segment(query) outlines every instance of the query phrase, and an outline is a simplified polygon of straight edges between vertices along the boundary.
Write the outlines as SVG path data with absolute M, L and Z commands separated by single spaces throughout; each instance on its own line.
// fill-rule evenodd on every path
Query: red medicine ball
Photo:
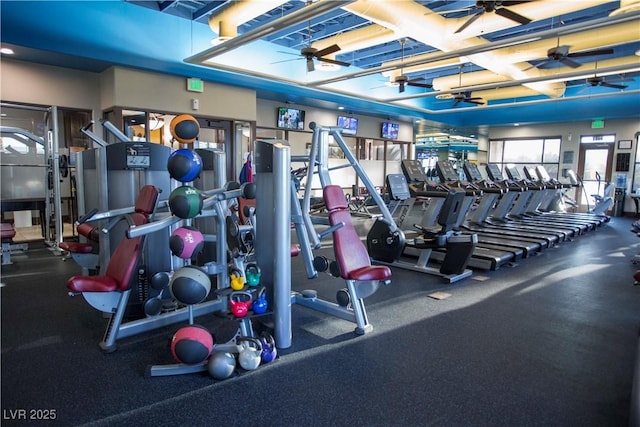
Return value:
M 207 359 L 211 353 L 214 344 L 212 334 L 205 328 L 198 325 L 189 325 L 181 328 L 175 333 L 171 342 L 171 353 L 178 362 L 191 365 L 200 363 Z
M 197 228 L 189 226 L 185 226 L 177 229 L 171 235 L 169 242 L 170 250 L 176 256 L 185 259 L 190 259 L 202 251 L 204 244 L 204 238 L 201 232 Z

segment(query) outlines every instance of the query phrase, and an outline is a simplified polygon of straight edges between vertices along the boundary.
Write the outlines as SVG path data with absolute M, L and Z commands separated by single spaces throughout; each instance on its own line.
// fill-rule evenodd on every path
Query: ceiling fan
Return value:
M 603 77 L 601 76 L 594 75 L 593 77 L 590 77 L 586 79 L 587 84 L 588 84 L 592 87 L 600 86 L 605 87 L 619 89 L 625 89 L 629 86 L 619 84 L 615 84 L 610 82 L 605 81 Z
M 309 22 L 307 28 L 307 37 L 308 41 L 306 46 L 301 49 L 299 54 L 306 60 L 307 71 L 311 72 L 315 70 L 315 60 L 322 62 L 334 64 L 347 67 L 351 65 L 350 63 L 329 58 L 325 58 L 325 56 L 335 53 L 342 49 L 336 44 L 331 45 L 322 49 L 317 49 L 311 46 L 312 39 L 311 30 L 311 22 Z M 288 62 L 288 60 L 283 61 L 277 61 L 272 63 Z
M 598 86 L 611 88 L 618 89 L 622 90 L 627 88 L 628 86 L 616 83 L 631 81 L 635 81 L 633 79 L 625 78 L 619 75 L 617 79 L 615 84 L 610 81 L 605 81 L 604 77 L 597 75 L 597 60 L 595 64 L 595 69 L 594 76 L 586 78 L 587 87 L 596 87 Z
M 484 101 L 479 97 L 471 97 L 471 91 L 464 91 L 466 92 L 455 93 L 453 98 L 454 102 L 453 106 L 455 107 L 462 102 L 470 103 L 478 105 L 484 105 Z
M 472 91 L 463 91 L 465 92 L 452 93 L 454 101 L 453 106 L 454 107 L 458 106 L 461 102 L 464 102 L 479 105 L 484 105 L 485 103 L 481 97 L 472 97 Z M 459 70 L 460 68 L 459 75 L 459 87 L 463 87 L 461 82 L 462 78 L 462 73 L 463 65 L 460 65 Z
M 394 78 L 392 83 L 399 85 L 399 92 L 401 93 L 405 91 L 405 87 L 408 86 L 427 88 L 431 88 L 434 86 L 432 84 L 424 83 L 420 83 L 420 81 L 425 79 L 421 77 L 412 79 L 409 79 L 408 76 L 403 74 L 403 69 L 402 64 L 400 70 L 400 74 Z M 399 41 L 401 45 L 401 64 L 403 63 L 404 59 L 404 49 L 406 42 L 406 38 L 401 38 Z
M 574 53 L 570 52 L 570 46 L 564 45 L 559 45 L 559 37 L 557 46 L 547 50 L 547 59 L 534 67 L 543 69 L 550 67 L 553 63 L 560 62 L 572 68 L 579 68 L 582 64 L 571 59 L 572 58 L 613 54 L 614 52 L 613 48 L 608 48 L 589 50 Z
M 306 59 L 307 71 L 311 72 L 315 70 L 314 59 L 322 62 L 334 64 L 347 67 L 350 66 L 350 63 L 329 58 L 325 58 L 325 56 L 337 52 L 341 50 L 337 43 L 327 47 L 319 50 L 310 46 L 305 47 L 301 49 L 300 54 Z
M 477 0 L 475 4 L 475 9 L 480 9 L 459 28 L 454 33 L 458 33 L 464 30 L 484 14 L 493 12 L 500 16 L 522 24 L 529 24 L 532 20 L 517 13 L 507 8 L 507 6 L 513 6 L 515 5 L 529 2 L 529 0 L 510 1 L 506 0 L 499 1 Z

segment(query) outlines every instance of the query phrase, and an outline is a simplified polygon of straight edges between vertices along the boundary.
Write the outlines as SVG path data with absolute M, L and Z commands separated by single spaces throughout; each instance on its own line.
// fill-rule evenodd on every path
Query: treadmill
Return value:
M 506 168 L 507 174 L 511 180 L 520 184 L 529 190 L 533 194 L 527 203 L 522 204 L 516 203 L 508 214 L 510 218 L 516 219 L 521 223 L 541 227 L 547 230 L 560 233 L 564 233 L 566 239 L 570 239 L 582 233 L 583 229 L 575 224 L 562 221 L 557 221 L 538 215 L 532 215 L 547 195 L 547 191 L 552 190 L 540 182 L 535 182 L 531 180 L 522 178 L 517 168 L 515 166 Z
M 467 179 L 483 191 L 483 195 L 479 202 L 473 211 L 468 214 L 466 219 L 462 226 L 465 229 L 478 234 L 478 239 L 508 247 L 515 247 L 521 249 L 524 257 L 540 252 L 544 248 L 549 246 L 547 240 L 532 236 L 524 236 L 519 233 L 515 233 L 493 226 L 485 221 L 489 211 L 495 204 L 497 199 L 505 194 L 507 190 L 501 187 L 492 181 L 483 179 L 483 178 L 477 165 L 466 160 L 463 165 L 463 169 Z
M 526 186 L 511 180 L 505 179 L 502 174 L 498 166 L 494 164 L 488 164 L 486 167 L 487 176 L 492 182 L 505 190 L 503 194 L 499 199 L 496 205 L 491 208 L 484 217 L 482 222 L 485 227 L 510 236 L 543 239 L 546 243 L 545 247 L 552 247 L 564 241 L 566 237 L 566 233 L 562 232 L 556 232 L 542 228 L 538 225 L 527 224 L 508 216 L 509 211 L 517 204 L 522 203 L 526 203 L 532 195 Z
M 556 191 L 553 198 L 547 204 L 543 204 L 539 207 L 539 211 L 532 214 L 543 215 L 556 219 L 575 221 L 576 224 L 580 224 L 584 226 L 586 230 L 594 230 L 605 222 L 609 221 L 609 216 L 587 213 L 581 213 L 561 211 L 553 211 L 553 201 L 562 198 L 562 193 L 573 187 L 573 185 L 568 183 L 562 183 L 555 179 L 551 178 L 545 167 L 539 164 L 534 171 L 524 170 L 530 175 L 535 174 L 535 178 L 540 182 L 550 185 L 555 185 Z
M 478 264 L 485 264 L 487 259 L 492 260 L 490 264 L 490 270 L 496 270 L 501 266 L 508 263 L 514 263 L 519 259 L 524 257 L 525 253 L 522 248 L 514 246 L 505 246 L 492 237 L 482 236 L 478 235 L 478 241 L 469 264 L 470 267 L 485 268 Z M 465 190 L 465 196 L 463 204 L 456 222 L 456 229 L 468 234 L 476 234 L 476 233 L 462 227 L 460 227 L 471 205 L 476 198 L 481 196 L 482 192 L 479 188 L 470 183 L 458 180 L 458 177 L 450 162 L 446 161 L 438 161 L 436 164 L 436 171 L 442 184 L 449 188 L 457 188 Z M 438 251 L 434 251 L 432 256 L 435 260 L 439 256 Z

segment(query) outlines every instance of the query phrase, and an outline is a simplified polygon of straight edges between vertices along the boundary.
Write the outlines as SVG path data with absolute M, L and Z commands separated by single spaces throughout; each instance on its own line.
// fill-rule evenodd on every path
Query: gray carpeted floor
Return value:
M 15 264 L 2 267 L 1 309 L 2 333 L 2 425 L 33 425 L 42 421 L 14 419 L 56 414 L 46 425 L 129 425 L 133 426 L 330 425 L 402 426 L 413 425 L 518 425 L 615 426 L 628 424 L 630 397 L 640 322 L 638 307 L 640 288 L 632 286 L 635 267 L 630 261 L 640 242 L 629 230 L 631 219 L 616 218 L 600 229 L 510 267 L 491 272 L 477 271 L 472 278 L 448 286 L 432 276 L 394 269 L 393 282 L 366 300 L 373 333 L 358 337 L 352 333 L 354 324 L 293 306 L 293 343 L 275 362 L 221 382 L 202 374 L 148 379 L 143 375 L 148 364 L 172 363 L 168 342 L 177 326 L 122 340 L 116 353 L 104 355 L 97 346 L 104 331 L 105 319 L 81 298 L 68 298 L 65 285 L 68 277 L 80 271 L 72 262 L 64 262 L 33 242 L 27 257 L 14 257 Z M 318 288 L 321 295 L 332 296 L 344 283 L 325 275 L 313 281 L 306 279 L 299 259 L 293 259 L 294 289 Z M 197 320 L 223 339 L 229 321 L 210 316 Z M 440 301 L 427 296 L 438 290 L 452 295 Z

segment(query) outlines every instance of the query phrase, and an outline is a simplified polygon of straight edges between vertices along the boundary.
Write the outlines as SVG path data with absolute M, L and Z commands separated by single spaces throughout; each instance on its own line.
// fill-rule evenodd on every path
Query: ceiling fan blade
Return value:
M 269 64 L 275 64 L 288 62 L 302 60 L 300 59 L 305 59 L 301 57 L 297 57 L 299 58 L 295 58 L 283 60 L 272 62 Z
M 554 61 L 550 59 L 548 59 L 530 67 L 523 71 L 526 71 L 532 68 L 536 68 L 543 69 L 548 68 Z
M 470 18 L 459 28 L 454 32 L 457 33 L 461 32 L 474 22 L 482 15 L 486 12 L 482 9 Z
M 340 51 L 342 49 L 336 44 L 335 44 L 322 49 L 317 51 L 312 55 L 316 57 L 316 58 L 321 57 Z
M 460 104 L 461 100 L 462 101 L 464 100 L 461 98 L 455 98 L 453 105 L 453 107 L 455 107 Z
M 433 88 L 433 86 L 432 84 L 424 83 L 420 83 L 412 80 L 407 82 L 407 85 L 415 87 L 429 88 Z
M 465 102 L 474 104 L 479 105 L 484 105 L 484 103 L 483 101 L 479 101 L 474 99 L 464 99 L 463 101 Z
M 530 23 L 532 20 L 517 13 L 512 11 L 509 9 L 503 7 L 495 10 L 496 14 L 503 17 L 519 23 L 524 25 Z
M 614 54 L 614 49 L 610 48 L 606 48 L 604 49 L 598 49 L 592 50 L 573 53 L 570 53 L 566 56 L 571 57 L 583 57 L 587 56 L 604 55 Z
M 624 85 L 620 85 L 606 82 L 607 81 L 603 81 L 600 85 L 604 87 L 607 87 L 617 89 L 625 89 L 629 86 Z
M 317 60 L 323 62 L 330 63 L 347 67 L 349 67 L 351 64 L 347 62 L 335 60 L 333 59 L 319 57 Z
M 399 93 L 403 93 L 405 90 L 405 83 L 406 82 L 402 81 L 400 82 L 399 83 Z
M 315 69 L 313 58 L 307 58 L 306 65 L 307 67 L 307 71 L 310 72 L 314 71 Z
M 579 63 L 568 58 L 560 58 L 559 61 L 568 66 L 572 68 L 577 68 L 581 66 L 582 64 Z
M 627 77 L 619 76 L 608 76 L 609 78 L 609 82 L 621 83 L 624 82 L 635 82 L 635 79 Z

